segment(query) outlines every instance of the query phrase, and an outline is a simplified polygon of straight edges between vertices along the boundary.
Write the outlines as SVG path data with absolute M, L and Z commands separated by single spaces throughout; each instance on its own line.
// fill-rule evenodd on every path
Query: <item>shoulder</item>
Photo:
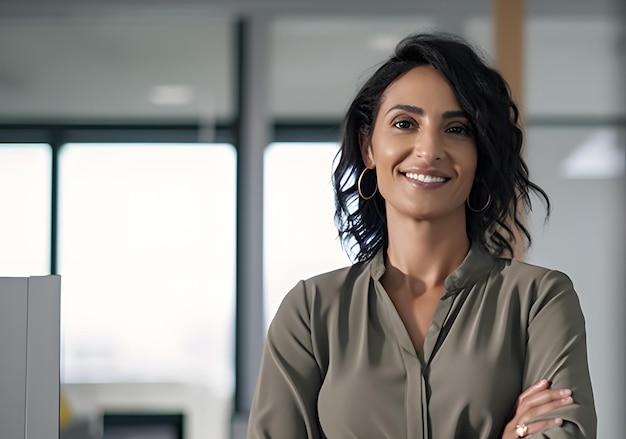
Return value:
M 351 286 L 359 279 L 365 277 L 369 279 L 370 275 L 369 262 L 361 262 L 353 265 L 317 275 L 303 281 L 304 286 L 308 291 L 326 294 L 331 294 L 334 292 L 344 290 L 347 286 Z
M 522 302 L 528 305 L 529 317 L 531 318 L 544 308 L 571 310 L 580 308 L 579 300 L 572 281 L 568 275 L 558 270 L 519 261 L 502 259 L 502 269 L 499 274 L 503 289 L 519 295 Z
M 502 262 L 500 274 L 505 281 L 529 288 L 545 291 L 555 288 L 573 288 L 572 282 L 568 275 L 560 271 L 549 268 L 520 261 L 507 259 L 501 259 Z
M 345 267 L 317 275 L 307 279 L 301 280 L 286 294 L 281 304 L 280 309 L 286 308 L 291 309 L 295 308 L 306 309 L 308 313 L 313 308 L 325 307 L 337 299 L 343 294 L 351 293 L 356 282 L 369 282 L 370 274 L 368 263 L 364 262 Z

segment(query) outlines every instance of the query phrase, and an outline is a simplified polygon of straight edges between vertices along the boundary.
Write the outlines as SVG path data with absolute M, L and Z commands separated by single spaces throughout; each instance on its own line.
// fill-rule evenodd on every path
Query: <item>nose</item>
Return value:
M 423 128 L 418 134 L 415 145 L 415 154 L 427 163 L 438 161 L 445 157 L 445 151 L 442 145 L 442 141 L 437 130 Z

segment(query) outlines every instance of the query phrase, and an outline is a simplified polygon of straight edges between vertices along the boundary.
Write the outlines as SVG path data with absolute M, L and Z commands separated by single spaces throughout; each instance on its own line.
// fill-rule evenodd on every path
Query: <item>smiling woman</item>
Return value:
M 248 438 L 335 438 L 350 437 L 515 439 L 540 434 L 546 438 L 596 438 L 596 416 L 588 368 L 584 319 L 573 284 L 564 273 L 510 259 L 516 236 L 523 236 L 530 245 L 530 235 L 521 220 L 533 193 L 550 205 L 543 190 L 529 180 L 527 168 L 521 156 L 522 137 L 516 106 L 501 75 L 482 61 L 466 42 L 446 34 L 417 34 L 401 40 L 394 53 L 365 83 L 348 109 L 334 176 L 337 227 L 346 249 L 353 252 L 354 265 L 299 282 L 285 297 L 269 328 L 249 423 Z

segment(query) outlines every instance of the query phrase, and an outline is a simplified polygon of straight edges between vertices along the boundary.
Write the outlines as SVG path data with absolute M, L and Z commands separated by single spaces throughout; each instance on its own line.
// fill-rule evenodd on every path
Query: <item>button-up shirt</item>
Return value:
M 572 389 L 574 403 L 536 419 L 563 418 L 563 425 L 551 427 L 532 437 L 595 439 L 596 417 L 587 361 L 585 323 L 577 295 L 569 278 L 564 273 L 516 261 L 493 257 L 480 247 L 474 244 L 462 264 L 448 276 L 425 339 L 423 360 L 418 356 L 398 312 L 381 284 L 385 261 L 383 249 L 368 261 L 299 282 L 285 297 L 269 328 L 249 420 L 248 438 L 297 439 L 365 439 L 369 438 L 410 439 L 477 439 L 500 438 L 504 428 L 515 412 L 516 399 L 523 390 L 546 377 L 553 387 Z

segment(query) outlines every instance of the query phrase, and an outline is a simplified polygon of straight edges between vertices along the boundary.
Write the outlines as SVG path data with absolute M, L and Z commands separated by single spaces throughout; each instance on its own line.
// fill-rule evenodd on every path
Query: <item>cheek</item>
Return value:
M 410 155 L 413 149 L 410 144 L 407 146 L 405 141 L 389 136 L 385 137 L 381 135 L 377 140 L 372 149 L 372 153 L 376 167 L 382 175 L 381 176 L 394 174 L 393 173 L 394 169 Z
M 403 160 L 403 156 L 399 148 L 390 143 L 386 143 L 385 147 L 376 149 L 375 158 L 378 179 L 384 184 L 385 181 L 392 181 L 395 177 L 394 173 L 398 165 Z
M 477 167 L 477 152 L 475 146 L 471 146 L 465 150 L 460 155 L 458 163 L 459 163 L 464 167 L 465 173 L 469 174 L 474 175 Z
M 476 170 L 477 164 L 477 155 L 475 149 L 473 149 L 458 155 L 455 159 L 458 169 L 459 174 L 467 188 L 468 193 L 472 186 L 475 179 Z
M 473 182 L 474 178 L 475 179 L 477 164 L 475 157 L 474 156 L 474 160 L 471 161 L 469 167 L 468 165 L 468 170 L 467 172 Z

